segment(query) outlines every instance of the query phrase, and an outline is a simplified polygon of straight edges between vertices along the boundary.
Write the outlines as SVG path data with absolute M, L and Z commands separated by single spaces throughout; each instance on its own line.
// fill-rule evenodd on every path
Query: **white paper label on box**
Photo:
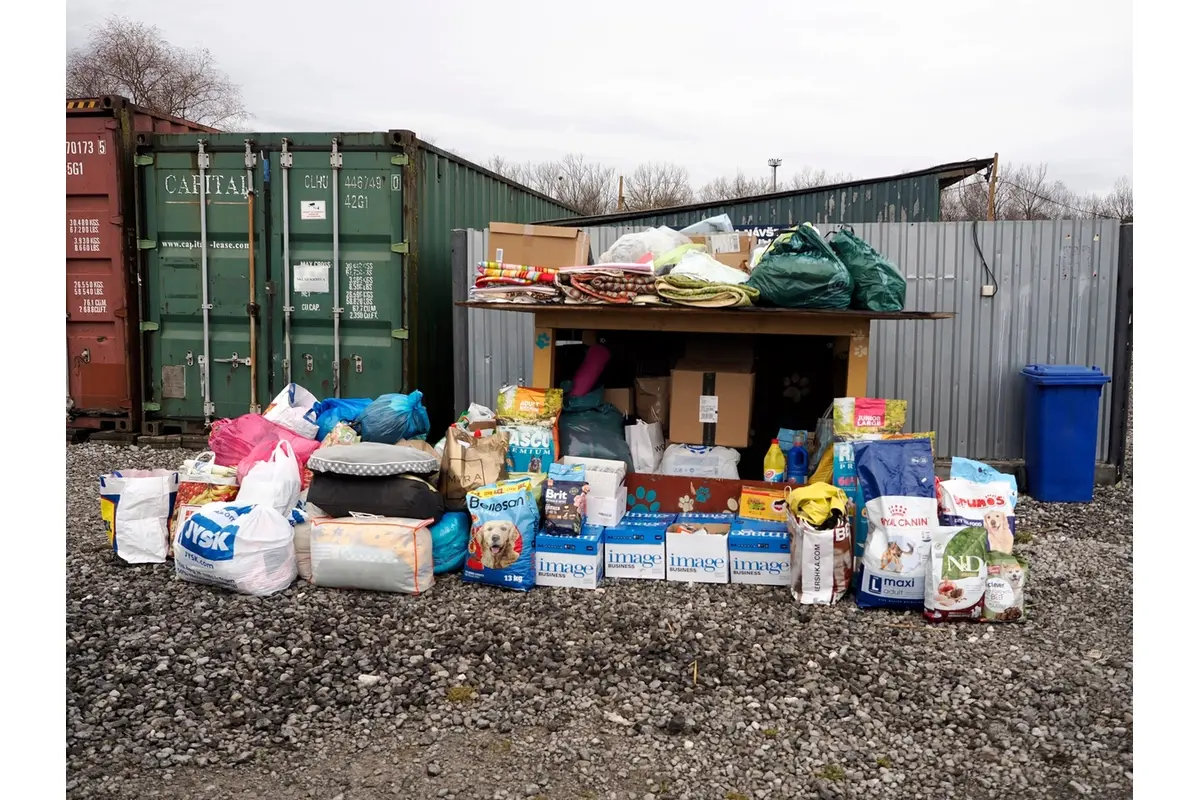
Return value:
M 723 233 L 709 236 L 709 246 L 712 254 L 736 253 L 740 251 L 740 235 L 737 233 Z
M 330 264 L 326 262 L 302 262 L 293 266 L 293 291 L 300 293 L 329 293 L 329 276 Z
M 495 253 L 495 259 L 496 263 L 503 264 L 504 262 L 504 248 L 496 248 Z
M 301 206 L 301 220 L 326 220 L 326 202 L 322 200 L 317 201 L 302 201 Z
M 718 396 L 706 396 L 700 396 L 699 409 L 699 421 L 702 423 L 718 423 Z

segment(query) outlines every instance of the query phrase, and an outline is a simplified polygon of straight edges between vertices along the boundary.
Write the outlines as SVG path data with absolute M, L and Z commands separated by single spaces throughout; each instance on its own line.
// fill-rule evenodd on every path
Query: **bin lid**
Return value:
M 1032 382 L 1039 385 L 1066 386 L 1070 385 L 1081 386 L 1101 386 L 1111 381 L 1111 377 L 1105 374 L 1099 367 L 1093 366 L 1036 364 L 1026 366 L 1021 373 Z

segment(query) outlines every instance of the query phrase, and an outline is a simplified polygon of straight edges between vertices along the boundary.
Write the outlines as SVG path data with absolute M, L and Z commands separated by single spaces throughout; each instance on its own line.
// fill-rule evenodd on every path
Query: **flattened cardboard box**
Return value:
M 588 236 L 586 232 L 573 228 L 492 222 L 489 227 L 488 247 L 486 252 L 487 260 L 508 264 L 524 266 L 553 267 L 582 266 L 588 264 L 590 252 Z
M 718 262 L 744 272 L 749 272 L 749 261 L 753 247 L 757 243 L 757 238 L 747 233 L 734 232 L 702 235 L 696 235 L 689 237 L 693 243 L 705 245 L 708 253 Z

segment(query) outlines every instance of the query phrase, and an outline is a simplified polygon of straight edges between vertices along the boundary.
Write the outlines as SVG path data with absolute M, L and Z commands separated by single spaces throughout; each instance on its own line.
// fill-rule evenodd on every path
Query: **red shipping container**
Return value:
M 214 131 L 215 129 L 145 110 L 118 96 L 66 100 L 66 305 L 68 429 L 136 432 L 140 423 L 143 379 L 140 364 L 140 308 L 137 275 L 137 181 L 135 161 L 138 133 Z

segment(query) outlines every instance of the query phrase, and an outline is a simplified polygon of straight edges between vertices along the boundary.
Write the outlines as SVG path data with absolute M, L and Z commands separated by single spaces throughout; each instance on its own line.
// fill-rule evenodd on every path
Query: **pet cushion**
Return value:
M 326 472 L 315 473 L 307 501 L 331 517 L 347 517 L 354 513 L 416 519 L 431 519 L 436 523 L 441 520 L 445 510 L 443 498 L 433 486 L 423 478 L 410 474 L 378 477 L 361 477 Z
M 439 471 L 438 459 L 411 447 L 371 442 L 361 442 L 356 444 L 320 448 L 313 453 L 306 466 L 316 473 L 330 473 L 360 477 L 384 477 L 409 473 L 416 474 L 431 474 Z

